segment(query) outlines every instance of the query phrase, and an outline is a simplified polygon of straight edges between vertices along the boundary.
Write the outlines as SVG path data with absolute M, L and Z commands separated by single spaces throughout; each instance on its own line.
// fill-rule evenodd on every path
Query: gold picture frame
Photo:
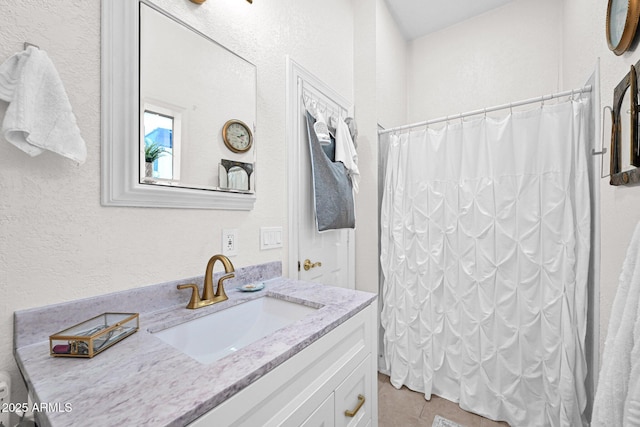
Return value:
M 606 19 L 606 34 L 608 46 L 616 55 L 620 55 L 627 51 L 631 45 L 635 36 L 640 15 L 640 0 L 609 0 L 608 3 Z
M 611 151 L 610 162 L 610 184 L 615 186 L 619 185 L 634 184 L 640 182 L 640 141 L 638 137 L 638 82 L 637 69 L 640 65 L 640 60 L 635 66 L 631 65 L 630 70 L 619 83 L 614 90 L 614 99 L 612 115 Z M 628 164 L 623 164 L 623 151 L 628 151 Z M 624 102 L 628 94 L 629 104 Z M 633 166 L 630 170 L 627 166 Z M 622 137 L 626 135 L 628 139 Z

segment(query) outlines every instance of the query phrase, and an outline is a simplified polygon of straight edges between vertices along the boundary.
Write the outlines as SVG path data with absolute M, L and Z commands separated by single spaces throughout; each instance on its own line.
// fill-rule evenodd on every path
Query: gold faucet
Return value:
M 206 269 L 204 283 L 204 288 L 202 298 L 200 298 L 197 284 L 185 284 L 176 286 L 179 289 L 192 289 L 192 293 L 191 298 L 186 308 L 191 309 L 195 309 L 207 306 L 216 303 L 227 300 L 228 298 L 225 292 L 223 282 L 228 279 L 235 277 L 234 268 L 230 260 L 225 255 L 214 255 L 208 262 Z M 214 263 L 219 260 L 221 261 L 227 274 L 221 277 L 218 282 L 216 291 L 214 295 L 212 279 Z

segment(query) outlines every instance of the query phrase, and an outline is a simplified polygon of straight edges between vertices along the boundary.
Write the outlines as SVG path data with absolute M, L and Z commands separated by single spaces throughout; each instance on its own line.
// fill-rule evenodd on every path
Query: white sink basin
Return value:
M 154 333 L 154 335 L 191 357 L 204 364 L 208 364 L 220 359 L 280 329 L 293 323 L 311 313 L 316 312 L 316 308 L 269 297 L 261 297 L 164 330 Z

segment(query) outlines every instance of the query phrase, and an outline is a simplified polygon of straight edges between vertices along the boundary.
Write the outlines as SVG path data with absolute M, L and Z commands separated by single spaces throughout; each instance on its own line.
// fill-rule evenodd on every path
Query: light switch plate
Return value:
M 283 229 L 280 225 L 275 227 L 261 227 L 260 232 L 260 249 L 263 250 L 269 249 L 280 248 L 283 246 Z

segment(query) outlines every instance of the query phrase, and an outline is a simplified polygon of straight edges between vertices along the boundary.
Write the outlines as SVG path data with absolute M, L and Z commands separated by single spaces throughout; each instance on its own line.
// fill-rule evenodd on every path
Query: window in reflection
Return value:
M 173 118 L 152 112 L 148 110 L 144 112 L 145 146 L 145 163 L 151 163 L 152 173 L 152 177 L 164 179 L 173 179 L 172 153 L 173 147 L 172 141 L 173 125 Z
M 145 165 L 143 170 L 141 167 L 141 177 L 143 182 L 151 183 L 159 181 L 179 181 L 179 164 L 180 120 L 180 114 L 165 108 L 146 105 L 143 116 L 144 149 Z

